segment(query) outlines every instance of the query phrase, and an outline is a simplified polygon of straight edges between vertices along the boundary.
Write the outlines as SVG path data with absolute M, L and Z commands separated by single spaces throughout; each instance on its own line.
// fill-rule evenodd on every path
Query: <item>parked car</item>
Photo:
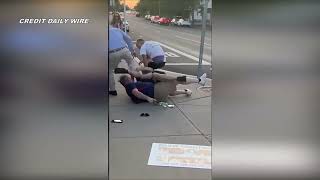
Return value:
M 179 19 L 182 19 L 182 16 L 174 16 L 171 21 L 170 24 L 171 25 L 177 25 Z
M 145 15 L 145 19 L 148 20 L 150 20 L 151 15 L 150 17 L 150 15 Z
M 188 20 L 180 19 L 177 21 L 177 25 L 180 26 L 186 26 L 191 27 L 191 24 Z
M 178 22 L 175 18 L 173 18 L 170 23 L 170 25 L 177 25 L 177 21 Z
M 153 23 L 158 23 L 158 22 L 160 18 L 160 16 L 153 16 L 150 18 L 152 24 Z
M 125 30 L 125 25 L 126 23 L 126 29 L 128 33 L 130 30 L 128 21 L 125 21 L 125 24 L 123 22 L 121 30 L 122 29 L 124 32 Z
M 171 20 L 172 19 L 163 17 L 159 19 L 158 23 L 160 24 L 169 25 L 171 21 Z

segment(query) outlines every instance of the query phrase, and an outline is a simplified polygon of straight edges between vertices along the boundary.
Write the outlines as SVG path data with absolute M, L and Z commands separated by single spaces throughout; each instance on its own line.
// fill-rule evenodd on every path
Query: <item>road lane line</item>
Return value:
M 175 36 L 175 37 L 186 40 L 198 43 L 200 44 L 200 41 L 198 41 L 186 38 L 179 36 Z M 206 43 L 203 44 L 206 46 L 211 47 L 211 45 Z
M 184 56 L 189 58 L 197 62 L 199 62 L 199 59 L 196 57 L 185 53 L 181 51 L 166 45 L 162 43 L 158 42 L 160 45 L 177 53 Z M 206 61 L 203 60 L 202 63 L 204 65 L 210 65 L 210 63 Z

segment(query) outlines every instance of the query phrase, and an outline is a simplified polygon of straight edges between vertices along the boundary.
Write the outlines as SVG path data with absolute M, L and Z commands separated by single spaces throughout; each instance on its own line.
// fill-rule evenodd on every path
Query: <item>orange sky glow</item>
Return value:
M 126 4 L 129 6 L 127 7 L 134 8 L 134 6 L 140 1 L 138 0 L 126 0 Z M 123 0 L 119 1 L 121 2 L 121 4 L 125 1 Z

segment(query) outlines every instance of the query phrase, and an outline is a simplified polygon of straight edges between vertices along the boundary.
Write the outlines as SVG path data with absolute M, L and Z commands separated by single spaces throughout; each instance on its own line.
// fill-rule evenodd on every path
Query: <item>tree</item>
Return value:
M 113 11 L 123 11 L 123 7 L 120 3 L 120 0 L 114 0 L 115 3 L 113 7 L 110 8 L 112 12 Z

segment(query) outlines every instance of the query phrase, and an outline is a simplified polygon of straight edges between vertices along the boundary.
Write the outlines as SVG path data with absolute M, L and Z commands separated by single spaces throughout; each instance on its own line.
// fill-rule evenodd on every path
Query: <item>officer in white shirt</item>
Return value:
M 150 67 L 154 69 L 156 69 L 164 67 L 166 60 L 165 54 L 159 43 L 158 43 L 154 41 L 145 41 L 142 39 L 138 39 L 136 42 L 136 47 L 140 50 L 140 54 L 142 57 L 142 59 L 141 63 L 145 63 L 143 64 L 147 67 Z

